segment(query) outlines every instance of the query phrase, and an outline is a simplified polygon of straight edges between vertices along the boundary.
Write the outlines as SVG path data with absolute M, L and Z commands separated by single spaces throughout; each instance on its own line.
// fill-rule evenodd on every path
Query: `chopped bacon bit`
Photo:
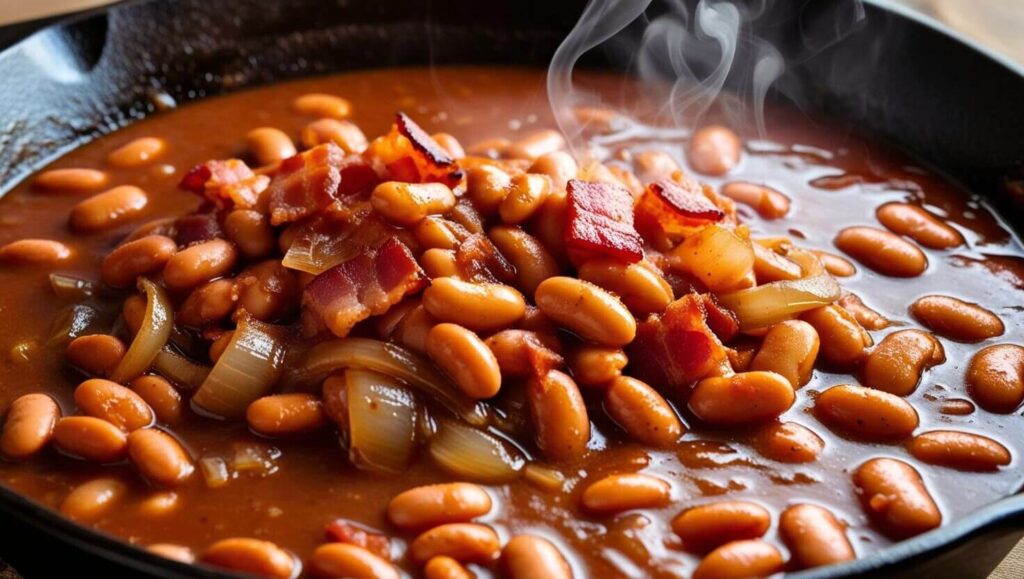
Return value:
M 704 299 L 696 294 L 690 294 L 671 303 L 662 315 L 653 315 L 638 325 L 636 338 L 627 348 L 632 374 L 666 393 L 686 399 L 691 385 L 717 368 L 727 359 L 725 348 L 708 326 Z
M 516 269 L 497 249 L 486 235 L 477 233 L 470 236 L 460 243 L 455 256 L 456 266 L 462 279 L 476 283 L 485 282 L 498 282 L 506 284 L 513 284 L 516 279 Z
M 338 212 L 315 217 L 302 225 L 284 258 L 283 263 L 287 267 L 309 273 L 318 274 L 338 264 L 364 253 L 371 252 L 391 237 L 397 237 L 408 245 L 409 234 L 390 225 L 364 201 Z
M 396 124 L 400 133 L 409 139 L 415 149 L 426 156 L 435 166 L 446 167 L 453 165 L 454 161 L 445 149 L 438 144 L 435 140 L 404 113 L 400 112 L 396 116 Z
M 407 247 L 396 238 L 390 238 L 375 251 L 363 253 L 339 264 L 317 276 L 306 287 L 302 300 L 307 331 L 325 327 L 339 337 L 345 337 L 355 324 L 373 315 L 382 314 L 408 294 L 420 290 L 426 282 L 425 275 Z
M 390 545 L 390 540 L 382 534 L 369 531 L 359 527 L 344 519 L 336 519 L 328 524 L 324 530 L 329 542 L 338 542 L 352 544 L 363 548 L 386 560 L 391 560 Z
M 175 222 L 175 240 L 180 247 L 186 247 L 193 244 L 224 236 L 217 217 L 215 213 L 196 213 L 179 217 Z
M 212 160 L 194 167 L 185 175 L 179 184 L 179 188 L 203 195 L 220 209 L 231 205 L 244 208 L 253 207 L 270 182 L 268 177 L 255 174 L 243 161 L 236 159 Z
M 727 342 L 734 338 L 739 333 L 740 329 L 739 321 L 734 313 L 720 304 L 718 302 L 714 295 L 709 293 L 698 294 L 705 308 L 706 316 L 706 320 L 709 327 L 722 342 Z
M 705 195 L 700 184 L 691 179 L 685 179 L 682 184 L 666 180 L 649 184 L 640 199 L 635 209 L 637 228 L 648 242 L 662 248 L 673 245 L 669 237 L 685 235 L 709 223 L 722 221 L 727 215 Z
M 366 157 L 385 169 L 390 179 L 407 182 L 440 182 L 454 188 L 463 178 L 462 170 L 442 147 L 410 118 L 402 113 L 397 113 L 396 122 L 389 133 L 373 140 L 367 148 Z
M 573 179 L 567 185 L 567 227 L 565 233 L 566 248 L 601 254 L 628 262 L 636 262 L 643 258 L 642 239 L 634 227 L 632 198 L 627 190 L 620 186 L 607 183 L 590 182 Z
M 296 221 L 324 210 L 338 199 L 349 199 L 369 190 L 381 180 L 370 164 L 360 155 L 345 155 L 342 149 L 333 143 L 326 143 L 284 160 L 270 185 L 269 194 L 269 209 L 273 226 Z

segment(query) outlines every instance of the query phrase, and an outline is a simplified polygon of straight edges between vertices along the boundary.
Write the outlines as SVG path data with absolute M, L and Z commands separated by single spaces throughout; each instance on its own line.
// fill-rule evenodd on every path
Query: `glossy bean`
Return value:
M 789 506 L 779 517 L 779 534 L 789 549 L 794 560 L 801 568 L 811 568 L 834 564 L 855 559 L 857 555 L 846 534 L 846 526 L 841 522 L 828 510 L 820 506 L 807 504 Z
M 907 396 L 915 390 L 925 370 L 945 361 L 944 350 L 940 342 L 927 332 L 919 330 L 902 330 L 887 335 L 866 358 L 863 370 L 863 383 L 869 387 L 900 396 Z
M 63 169 L 53 169 L 42 172 L 34 178 L 32 184 L 34 188 L 52 192 L 83 193 L 96 191 L 106 186 L 109 182 L 109 175 L 101 170 L 82 168 L 67 168 Z
M 415 537 L 409 548 L 411 559 L 418 564 L 423 564 L 435 556 L 448 556 L 458 561 L 485 564 L 494 560 L 499 554 L 500 544 L 497 534 L 488 526 L 471 523 L 450 523 L 437 526 Z
M 739 203 L 750 206 L 764 219 L 772 220 L 784 217 L 790 210 L 790 199 L 782 193 L 770 187 L 747 182 L 732 182 L 724 185 L 721 189 L 721 193 Z
M 876 211 L 876 216 L 881 224 L 898 235 L 903 235 L 911 238 L 923 246 L 934 249 L 948 249 L 962 245 L 964 240 L 961 234 L 954 228 L 919 206 L 900 202 L 892 202 L 881 205 Z
M 803 314 L 800 318 L 813 326 L 819 337 L 819 354 L 827 361 L 838 366 L 849 366 L 857 363 L 867 355 L 867 349 L 872 343 L 871 337 L 849 312 L 835 305 L 829 305 L 809 311 Z
M 541 156 L 565 148 L 565 139 L 559 131 L 547 129 L 529 135 L 512 143 L 504 152 L 507 157 L 533 160 Z
M 773 372 L 759 371 L 738 373 L 728 377 L 712 377 L 701 380 L 694 389 L 689 400 L 689 408 L 699 418 L 706 423 L 717 426 L 736 426 L 753 424 L 773 419 L 785 412 L 795 401 L 794 389 L 786 378 Z
M 687 154 L 690 165 L 699 173 L 714 176 L 721 176 L 727 173 L 739 163 L 742 150 L 742 142 L 736 133 L 726 127 L 715 125 L 700 128 L 692 137 Z
M 550 179 L 545 175 L 525 173 L 512 178 L 508 194 L 502 201 L 498 208 L 499 215 L 504 223 L 511 225 L 517 225 L 527 220 L 534 215 L 539 208 L 543 205 L 551 188 Z
M 460 273 L 456 260 L 456 256 L 454 251 L 449 249 L 432 248 L 426 250 L 419 258 L 420 264 L 427 276 L 432 279 L 447 277 L 458 278 Z
M 237 251 L 233 244 L 221 239 L 215 239 L 184 248 L 169 259 L 164 268 L 164 280 L 169 289 L 178 290 L 193 288 L 230 272 L 237 260 Z
M 677 442 L 685 432 L 685 428 L 672 407 L 654 388 L 639 380 L 626 376 L 618 376 L 612 380 L 605 394 L 604 407 L 609 416 L 625 431 L 631 439 L 646 445 L 658 447 L 667 447 Z
M 481 487 L 475 484 L 462 482 L 453 482 L 416 487 L 403 492 L 393 498 L 388 505 L 387 510 L 388 519 L 396 526 L 405 530 L 426 528 L 449 523 L 468 522 L 477 517 L 483 516 L 491 511 L 492 503 L 490 495 Z
M 565 191 L 568 180 L 575 178 L 579 169 L 573 156 L 563 151 L 555 151 L 539 156 L 529 168 L 527 172 L 547 175 L 550 179 L 553 189 L 560 191 Z
M 431 558 L 424 567 L 423 572 L 424 579 L 474 579 L 475 575 L 469 571 L 456 560 L 446 556 L 440 555 Z
M 430 315 L 437 320 L 454 323 L 475 331 L 492 331 L 507 328 L 523 317 L 526 305 L 522 294 L 507 285 L 492 283 L 476 283 L 466 282 L 453 278 L 439 278 L 432 280 L 431 284 L 423 293 L 423 306 Z
M 781 571 L 783 567 L 782 555 L 777 548 L 762 540 L 747 540 L 732 542 L 722 546 L 707 555 L 698 565 L 693 574 L 693 579 L 737 579 L 751 577 L 768 577 Z
M 180 508 L 183 501 L 180 495 L 174 492 L 168 491 L 160 491 L 152 494 L 140 502 L 136 510 L 141 516 L 149 518 L 157 518 L 166 516 L 174 512 Z
M 536 305 L 547 317 L 587 340 L 606 346 L 616 347 L 624 345 L 632 341 L 636 333 L 636 321 L 619 299 L 594 284 L 574 278 L 564 277 L 552 277 L 539 284 L 535 294 Z
M 437 322 L 427 311 L 423 305 L 415 305 L 401 321 L 396 328 L 394 335 L 395 340 L 402 345 L 412 350 L 422 354 L 426 353 L 427 336 L 430 330 Z
M 1003 322 L 997 315 L 977 304 L 942 295 L 929 295 L 916 300 L 910 307 L 911 314 L 925 326 L 940 335 L 957 341 L 974 343 L 1002 335 L 1005 330 Z
M 272 254 L 277 247 L 276 235 L 266 216 L 256 211 L 248 209 L 237 209 L 228 213 L 224 219 L 223 225 L 225 234 L 229 240 L 233 241 L 243 256 L 253 260 L 263 258 Z
M 636 317 L 643 317 L 649 314 L 663 312 L 673 298 L 672 288 L 660 273 L 649 263 L 645 261 L 629 264 L 611 258 L 599 258 L 586 261 L 578 269 L 579 278 L 592 283 L 616 295 Z
M 370 196 L 371 205 L 390 222 L 403 226 L 413 226 L 429 215 L 446 213 L 455 206 L 456 198 L 451 189 L 440 183 L 407 183 L 396 181 L 389 181 L 376 186 Z
M 255 319 L 268 322 L 274 322 L 286 316 L 298 306 L 300 293 L 295 275 L 292 270 L 285 268 L 280 260 L 270 259 L 249 267 L 239 273 L 235 280 L 235 292 L 237 296 L 237 311 L 244 311 Z
M 771 523 L 771 515 L 763 506 L 747 501 L 730 500 L 714 502 L 690 508 L 682 512 L 671 521 L 672 531 L 682 539 L 684 548 L 696 552 L 705 552 L 732 541 L 759 538 L 766 533 Z
M 8 264 L 23 265 L 53 265 L 70 259 L 73 254 L 72 249 L 63 243 L 54 240 L 42 239 L 20 239 L 6 244 L 0 247 L 0 262 Z
M 853 480 L 860 501 L 867 515 L 880 529 L 895 540 L 914 536 L 939 526 L 942 521 L 942 515 L 915 468 L 902 461 L 889 458 L 874 458 L 862 464 L 854 473 Z
M 638 152 L 634 154 L 632 160 L 634 169 L 641 180 L 646 183 L 651 183 L 663 180 L 670 180 L 673 174 L 680 170 L 680 166 L 672 156 L 665 152 L 660 150 L 647 150 Z
M 134 285 L 138 277 L 159 270 L 163 268 L 168 260 L 177 252 L 177 243 L 172 239 L 162 235 L 150 235 L 120 245 L 111 252 L 104 258 L 101 269 L 101 276 L 104 282 L 113 287 L 126 287 Z
M 326 425 L 327 419 L 319 397 L 305 393 L 286 393 L 261 397 L 250 404 L 246 413 L 247 422 L 252 430 L 264 436 L 275 437 L 284 437 L 304 434 L 316 431 Z
M 884 275 L 895 277 L 916 277 L 924 272 L 928 264 L 926 256 L 916 245 L 888 231 L 870 227 L 857 226 L 844 229 L 836 236 L 834 242 L 837 247 L 870 268 Z
M 121 481 L 111 478 L 99 478 L 82 484 L 73 489 L 62 501 L 59 509 L 62 514 L 75 521 L 82 523 L 89 523 L 94 522 L 111 509 L 123 498 L 127 491 L 127 486 Z
M 659 508 L 668 504 L 671 499 L 671 486 L 666 481 L 654 476 L 635 473 L 610 475 L 588 485 L 580 497 L 581 507 L 590 514 L 607 515 L 635 509 Z
M 764 339 L 760 348 L 750 364 L 749 371 L 772 371 L 786 378 L 795 390 L 809 382 L 819 348 L 819 338 L 815 328 L 806 322 L 798 320 L 788 320 L 776 324 L 770 328 Z
M 111 189 L 93 196 L 81 201 L 72 208 L 69 217 L 70 226 L 77 232 L 89 233 L 107 229 L 119 224 L 123 221 L 133 218 L 145 209 L 149 201 L 147 194 L 141 189 L 135 186 L 123 185 Z
M 451 134 L 442 132 L 431 135 L 431 138 L 439 145 L 454 159 L 463 159 L 466 155 L 465 151 L 458 139 Z
M 155 484 L 166 486 L 173 486 L 183 483 L 194 471 L 193 461 L 188 453 L 176 439 L 165 432 L 155 429 L 142 429 L 132 432 L 128 437 L 128 455 L 145 479 Z
M 559 461 L 569 461 L 579 459 L 586 451 L 586 446 L 590 436 L 590 422 L 585 405 L 577 385 L 569 376 L 561 372 L 552 370 L 542 377 L 534 377 L 529 380 L 526 387 L 528 405 L 535 431 L 537 445 L 548 459 Z
M 1011 454 L 1007 448 L 993 439 L 977 434 L 948 430 L 937 430 L 917 435 L 906 444 L 910 454 L 922 462 L 967 471 L 995 471 L 1011 462 Z
M 158 421 L 167 424 L 177 424 L 182 418 L 183 407 L 181 394 L 164 378 L 154 375 L 144 375 L 132 381 L 130 385 L 131 390 L 140 396 L 152 409 Z
M 856 321 L 860 326 L 866 330 L 878 331 L 884 329 L 890 325 L 890 321 L 878 312 L 865 305 L 857 295 L 850 293 L 845 293 L 836 303 L 836 305 L 847 311 Z
M 489 237 L 499 251 L 514 267 L 516 271 L 516 280 L 520 289 L 527 295 L 533 295 L 540 283 L 547 279 L 559 275 L 560 267 L 554 256 L 550 254 L 539 240 L 517 227 L 507 226 L 495 226 L 488 233 Z
M 150 552 L 165 558 L 183 563 L 190 564 L 195 563 L 195 556 L 191 549 L 185 546 L 167 543 L 155 543 L 145 548 Z
M 312 116 L 336 119 L 344 119 L 351 115 L 351 103 L 346 99 L 334 95 L 319 93 L 310 93 L 299 96 L 292 102 L 292 108 L 299 113 Z
M 427 353 L 437 366 L 450 376 L 463 393 L 472 399 L 483 399 L 492 397 L 497 394 L 501 386 L 501 371 L 494 353 L 475 333 L 457 324 L 441 323 L 432 328 L 427 337 Z
M 54 399 L 45 394 L 26 394 L 15 399 L 10 405 L 0 438 L 0 452 L 8 459 L 21 460 L 33 456 L 47 446 L 52 438 L 56 424 L 61 415 L 60 409 Z
M 142 137 L 131 141 L 121 146 L 107 155 L 107 163 L 116 168 L 131 168 L 143 166 L 154 161 L 161 156 L 167 147 L 165 140 L 155 137 Z
M 130 432 L 151 425 L 154 418 L 152 410 L 140 396 L 131 390 L 114 382 L 103 379 L 91 379 L 83 382 L 74 390 L 75 403 L 84 414 L 104 420 L 126 432 Z
M 817 460 L 826 445 L 823 439 L 810 429 L 799 424 L 791 422 L 776 422 L 759 431 L 754 439 L 753 444 L 758 453 L 769 459 L 785 463 L 808 463 Z
M 108 376 L 120 362 L 127 349 L 124 343 L 114 336 L 103 334 L 95 334 L 76 337 L 68 344 L 65 355 L 69 362 L 74 366 L 93 376 Z
M 857 271 L 856 266 L 848 260 L 842 257 L 829 252 L 818 250 L 812 250 L 812 252 L 819 260 L 828 272 L 832 275 L 838 277 L 849 277 L 854 275 Z
M 857 438 L 869 440 L 887 441 L 904 439 L 910 436 L 919 424 L 917 411 L 905 400 L 895 395 L 865 387 L 849 385 L 838 385 L 830 388 L 819 395 L 815 402 L 814 411 L 818 418 L 827 424 Z
M 532 535 L 517 535 L 511 538 L 502 551 L 501 558 L 502 568 L 509 579 L 529 579 L 542 576 L 546 579 L 571 579 L 573 576 L 571 568 L 563 556 L 551 542 L 541 537 Z
M 290 554 L 273 543 L 267 541 L 249 538 L 228 538 L 216 542 L 207 548 L 201 558 L 204 563 L 238 572 L 276 579 L 287 579 L 293 576 L 296 563 Z
M 493 165 L 485 164 L 470 168 L 467 172 L 466 194 L 476 208 L 485 218 L 496 214 L 501 204 L 511 191 L 512 179 L 510 175 L 500 168 Z
M 122 430 L 107 421 L 89 416 L 72 416 L 59 419 L 53 433 L 53 442 L 60 451 L 71 456 L 94 462 L 105 463 L 116 462 L 124 458 L 127 448 L 127 436 Z
M 310 572 L 313 576 L 328 579 L 343 577 L 353 579 L 399 579 L 401 576 L 391 563 L 362 547 L 353 544 L 333 542 L 322 545 L 315 549 L 310 559 Z
M 310 123 L 301 131 L 300 140 L 304 148 L 309 149 L 328 142 L 336 143 L 346 154 L 361 154 L 367 147 L 368 141 L 362 130 L 356 125 L 348 121 L 331 118 L 322 118 Z
M 626 355 L 621 349 L 584 344 L 573 350 L 568 357 L 568 364 L 574 379 L 578 384 L 586 386 L 601 386 L 609 384 L 612 380 L 620 376 L 628 363 L 628 359 Z
M 257 165 L 268 165 L 279 162 L 296 154 L 297 150 L 290 137 L 284 132 L 279 129 L 271 127 L 262 127 L 246 132 L 245 139 L 247 148 Z
M 1014 411 L 1024 399 L 1024 347 L 1013 344 L 998 344 L 981 349 L 972 357 L 966 373 L 965 380 L 970 395 L 981 407 L 991 412 L 1006 413 Z
M 207 283 L 193 290 L 188 296 L 175 314 L 175 321 L 187 327 L 198 328 L 225 319 L 234 311 L 238 298 L 234 279 L 219 279 Z

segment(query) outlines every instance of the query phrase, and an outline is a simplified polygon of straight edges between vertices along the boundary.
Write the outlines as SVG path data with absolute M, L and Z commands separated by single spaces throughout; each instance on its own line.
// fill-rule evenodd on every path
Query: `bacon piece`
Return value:
M 627 190 L 620 186 L 607 183 L 590 182 L 572 179 L 567 184 L 567 225 L 565 233 L 565 241 L 567 248 L 600 254 L 632 263 L 643 258 L 642 239 L 635 229 L 632 198 Z
M 463 171 L 443 148 L 408 116 L 401 112 L 396 114 L 396 121 L 389 133 L 373 140 L 367 149 L 365 156 L 386 170 L 389 179 L 406 182 L 440 182 L 454 188 L 463 179 Z
M 367 191 L 381 180 L 370 164 L 360 155 L 345 155 L 342 149 L 335 144 L 329 142 L 293 156 L 283 161 L 269 188 L 269 209 L 273 226 L 296 221 L 324 210 L 337 200 L 352 197 Z
M 516 269 L 497 249 L 486 235 L 478 233 L 468 237 L 459 244 L 455 257 L 456 266 L 464 280 L 478 283 L 483 282 L 498 282 L 506 284 L 513 284 L 516 279 Z
M 261 194 L 270 183 L 269 177 L 255 174 L 243 161 L 236 159 L 227 160 L 212 160 L 194 167 L 184 176 L 179 184 L 179 188 L 203 195 L 219 208 L 231 207 L 248 208 L 255 206 Z
M 339 264 L 317 276 L 306 287 L 302 301 L 307 331 L 325 327 L 339 337 L 345 337 L 355 324 L 373 315 L 382 314 L 408 294 L 420 290 L 426 282 L 426 277 L 408 248 L 396 238 L 390 238 L 375 250 L 363 253 Z
M 363 548 L 386 560 L 391 560 L 390 540 L 382 534 L 369 531 L 359 527 L 345 519 L 340 518 L 331 522 L 326 526 L 325 531 L 328 541 L 352 544 Z
M 648 185 L 635 208 L 635 212 L 637 228 L 648 242 L 662 249 L 672 245 L 668 238 L 685 235 L 709 223 L 722 221 L 727 214 L 703 193 L 703 186 L 691 179 L 685 179 L 682 183 L 665 180 Z
M 396 125 L 400 134 L 408 138 L 415 149 L 425 156 L 434 165 L 438 167 L 451 167 L 455 162 L 444 148 L 439 145 L 436 141 L 403 112 L 397 112 L 396 117 Z
M 708 326 L 704 299 L 699 294 L 690 294 L 671 303 L 662 315 L 651 315 L 646 321 L 638 324 L 636 338 L 627 348 L 632 374 L 668 394 L 686 398 L 691 385 L 717 368 L 727 359 L 724 346 Z
M 193 244 L 224 236 L 216 214 L 212 213 L 195 213 L 180 217 L 175 222 L 175 240 L 180 247 L 186 247 Z
M 722 342 L 727 342 L 734 338 L 739 333 L 740 329 L 739 321 L 734 313 L 720 304 L 718 302 L 714 295 L 709 293 L 698 294 L 705 308 L 706 316 L 706 320 L 709 327 Z
M 283 263 L 286 267 L 314 274 L 319 274 L 336 265 L 364 253 L 371 252 L 390 237 L 397 237 L 408 245 L 409 233 L 390 225 L 365 202 L 358 202 L 341 213 L 315 217 L 302 226 L 285 255 Z

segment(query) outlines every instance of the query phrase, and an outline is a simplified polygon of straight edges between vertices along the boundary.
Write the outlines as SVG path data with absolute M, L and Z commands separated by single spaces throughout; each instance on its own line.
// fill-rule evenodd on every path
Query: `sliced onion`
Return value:
M 468 398 L 435 369 L 431 363 L 420 356 L 397 345 L 367 338 L 348 337 L 323 342 L 311 348 L 301 365 L 297 379 L 303 384 L 318 384 L 330 374 L 338 369 L 353 368 L 373 370 L 396 378 L 427 395 L 467 422 L 475 426 L 485 426 L 488 422 L 489 414 L 486 406 Z
M 348 426 L 348 444 L 350 460 L 357 467 L 366 470 L 395 473 L 404 471 L 411 461 L 416 450 L 417 418 L 417 402 L 413 391 L 393 377 L 373 371 L 360 369 L 350 369 L 345 372 L 347 388 Z
M 146 294 L 147 302 L 143 323 L 127 352 L 112 374 L 110 379 L 116 382 L 125 383 L 137 377 L 147 370 L 167 342 L 173 327 L 173 308 L 163 288 L 149 279 L 141 278 L 138 286 Z
M 204 457 L 199 460 L 200 471 L 208 487 L 213 488 L 221 487 L 229 482 L 230 476 L 226 461 L 219 457 Z
M 196 363 L 166 347 L 159 352 L 153 363 L 152 369 L 157 373 L 182 388 L 190 390 L 197 388 L 203 383 L 211 371 L 210 367 Z
M 284 365 L 285 344 L 283 328 L 264 323 L 247 316 L 242 316 L 226 348 L 192 399 L 193 406 L 210 415 L 220 418 L 236 418 L 242 416 L 250 403 L 269 392 L 279 378 Z
M 53 292 L 58 298 L 67 300 L 80 301 L 93 295 L 95 288 L 94 282 L 86 279 L 59 273 L 50 273 L 49 279 Z
M 438 432 L 430 441 L 429 451 L 436 464 L 456 476 L 481 482 L 496 483 L 507 481 L 516 477 L 524 465 L 524 458 L 515 448 L 485 431 L 452 421 L 444 421 L 439 424 Z
M 553 468 L 535 463 L 528 463 L 523 470 L 523 475 L 526 480 L 548 491 L 561 491 L 564 487 L 566 480 L 565 474 Z
M 95 332 L 100 321 L 100 316 L 97 310 L 89 306 L 81 304 L 77 304 L 62 311 L 51 325 L 51 333 L 47 343 L 52 346 L 61 346 L 80 336 Z
M 828 273 L 797 280 L 775 282 L 718 296 L 719 303 L 734 312 L 744 330 L 766 327 L 780 321 L 790 319 L 805 311 L 828 305 L 839 299 L 842 290 L 839 285 Z
M 754 253 L 749 241 L 740 237 L 726 228 L 716 225 L 708 225 L 696 233 L 688 237 L 670 253 L 673 265 L 697 278 L 709 289 L 716 292 L 729 291 L 743 286 L 743 282 L 750 276 L 754 266 Z

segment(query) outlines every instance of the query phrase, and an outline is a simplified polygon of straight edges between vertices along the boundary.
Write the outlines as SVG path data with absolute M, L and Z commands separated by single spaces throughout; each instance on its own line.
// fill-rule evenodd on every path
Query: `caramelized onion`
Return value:
M 397 345 L 367 338 L 348 337 L 323 342 L 311 348 L 301 366 L 297 379 L 300 384 L 318 384 L 330 374 L 339 369 L 354 368 L 373 370 L 396 378 L 434 399 L 463 420 L 475 426 L 485 426 L 489 420 L 487 407 L 466 397 L 424 358 Z
M 742 286 L 753 269 L 755 261 L 754 253 L 749 241 L 740 237 L 726 228 L 716 225 L 709 225 L 687 238 L 670 253 L 673 265 L 697 278 L 708 288 L 716 292 L 730 291 Z
M 344 373 L 347 389 L 348 431 L 347 436 L 350 462 L 361 469 L 394 473 L 404 471 L 412 459 L 416 446 L 417 418 L 417 402 L 413 391 L 391 376 L 374 371 L 359 369 L 349 369 Z
M 114 382 L 125 383 L 137 377 L 148 369 L 167 342 L 173 327 L 173 309 L 163 288 L 147 278 L 139 278 L 139 288 L 146 294 L 147 302 L 143 323 L 127 352 L 109 378 Z
M 841 289 L 837 282 L 828 274 L 820 274 L 815 276 L 796 280 L 775 282 L 718 296 L 719 303 L 735 313 L 743 330 L 765 327 L 780 321 L 793 318 L 802 312 L 830 304 L 838 300 L 841 294 Z
M 88 297 L 92 296 L 95 290 L 95 283 L 89 280 L 65 274 L 57 273 L 50 273 L 49 280 L 54 294 L 61 299 L 80 301 Z
M 153 362 L 152 369 L 157 373 L 181 388 L 192 390 L 199 387 L 205 380 L 209 374 L 211 369 L 207 366 L 199 364 L 165 347 L 159 353 Z
M 243 415 L 251 402 L 268 393 L 280 376 L 282 370 L 285 350 L 283 335 L 283 328 L 264 323 L 247 316 L 242 316 L 226 348 L 192 399 L 193 406 L 208 414 L 221 418 L 235 418 Z
M 496 483 L 507 481 L 517 476 L 524 465 L 524 459 L 515 448 L 485 431 L 452 421 L 441 421 L 435 435 L 430 441 L 429 452 L 438 465 L 458 477 L 481 482 Z

